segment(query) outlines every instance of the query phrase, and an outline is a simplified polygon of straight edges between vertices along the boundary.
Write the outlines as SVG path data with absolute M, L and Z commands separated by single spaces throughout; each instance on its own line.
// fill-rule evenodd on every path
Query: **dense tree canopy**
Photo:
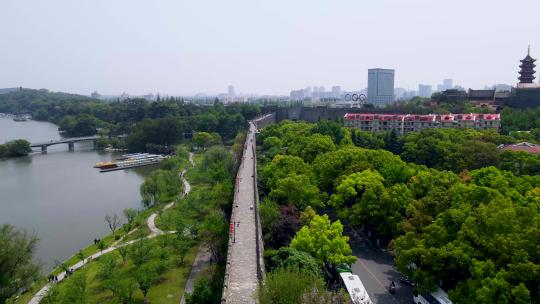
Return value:
M 303 215 L 281 212 L 280 206 L 300 202 L 299 208 L 315 207 L 320 212 L 329 211 L 348 221 L 354 227 L 362 227 L 389 241 L 390 247 L 395 252 L 397 269 L 411 276 L 421 291 L 430 290 L 439 285 L 448 291 L 453 301 L 463 303 L 538 303 L 540 280 L 540 233 L 540 194 L 539 157 L 521 152 L 501 152 L 496 146 L 505 143 L 511 143 L 521 139 L 517 135 L 507 136 L 491 131 L 481 131 L 462 129 L 429 129 L 419 132 L 412 132 L 402 137 L 393 132 L 373 134 L 355 130 L 347 131 L 338 143 L 334 142 L 335 149 L 314 148 L 307 154 L 301 154 L 309 137 L 318 134 L 332 137 L 338 133 L 332 128 L 320 128 L 326 124 L 293 123 L 285 121 L 266 128 L 259 138 L 263 148 L 260 158 L 261 193 L 266 197 L 261 209 L 264 232 L 285 231 L 291 216 L 303 225 L 291 242 L 277 242 L 275 237 L 265 236 L 265 245 L 278 249 L 282 245 L 311 254 L 320 262 L 325 253 L 317 250 L 325 246 L 315 243 L 318 233 L 310 230 L 313 220 L 324 221 L 317 215 L 308 225 Z M 312 199 L 311 186 L 317 186 L 320 203 Z M 527 138 L 534 141 L 536 132 L 532 131 Z M 305 186 L 303 190 L 294 185 L 297 181 Z M 318 229 L 325 232 L 330 222 L 325 221 L 324 228 Z M 266 262 L 273 263 L 274 256 Z
M 331 222 L 327 215 L 315 215 L 308 225 L 301 228 L 291 242 L 291 248 L 310 253 L 320 264 L 327 263 L 335 265 L 343 263 L 352 264 L 357 258 L 352 255 L 352 251 L 348 243 L 348 237 L 342 235 L 343 231 L 343 227 L 339 221 Z
M 9 141 L 4 144 L 0 144 L 0 157 L 16 157 L 25 156 L 29 154 L 32 150 L 28 141 L 23 139 L 19 139 L 15 140 Z
M 225 106 L 218 101 L 213 105 L 198 105 L 184 102 L 180 97 L 160 98 L 156 101 L 149 101 L 139 98 L 106 102 L 79 95 L 50 92 L 46 90 L 19 89 L 5 94 L 0 94 L 0 112 L 17 114 L 22 113 L 31 113 L 34 119 L 50 121 L 59 125 L 60 129 L 70 136 L 80 136 L 93 135 L 97 133 L 108 135 L 117 135 L 128 134 L 128 148 L 133 151 L 141 152 L 145 151 L 152 152 L 166 153 L 171 151 L 168 147 L 181 141 L 186 137 L 190 137 L 193 132 L 201 131 L 211 133 L 219 133 L 220 137 L 226 140 L 234 138 L 238 132 L 245 129 L 247 120 L 251 119 L 260 114 L 260 109 L 257 105 L 245 103 L 239 104 L 235 103 Z

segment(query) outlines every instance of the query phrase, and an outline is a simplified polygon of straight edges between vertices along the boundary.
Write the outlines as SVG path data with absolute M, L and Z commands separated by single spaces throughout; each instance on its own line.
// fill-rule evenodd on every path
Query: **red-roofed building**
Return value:
M 402 134 L 413 131 L 420 131 L 427 128 L 468 128 L 484 130 L 485 129 L 494 129 L 498 130 L 500 126 L 500 114 L 445 114 L 441 115 L 433 114 L 424 115 L 408 114 L 379 114 L 357 113 L 348 113 L 344 115 L 345 126 L 353 128 L 358 128 L 364 131 L 371 131 L 376 132 L 380 131 L 397 130 Z
M 499 146 L 500 149 L 504 151 L 523 152 L 525 152 L 531 154 L 535 154 L 540 155 L 540 145 L 530 143 L 526 142 L 522 142 L 517 144 L 503 145 Z

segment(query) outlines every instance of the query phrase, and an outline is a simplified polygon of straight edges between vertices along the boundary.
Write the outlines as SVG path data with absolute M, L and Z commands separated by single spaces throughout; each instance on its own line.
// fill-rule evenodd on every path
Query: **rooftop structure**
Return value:
M 499 148 L 500 149 L 504 151 L 523 152 L 525 152 L 531 154 L 540 154 L 540 146 L 536 144 L 525 142 L 521 142 L 521 143 L 506 145 L 500 145 Z
M 458 101 L 466 100 L 467 98 L 467 92 L 457 89 L 449 89 L 442 92 L 441 93 L 442 97 L 447 100 Z
M 468 97 L 469 101 L 475 102 L 484 101 L 494 101 L 495 99 L 495 90 L 477 90 L 469 89 L 468 93 Z
M 383 131 L 396 130 L 402 134 L 413 131 L 420 131 L 427 128 L 470 128 L 482 130 L 487 129 L 494 129 L 498 130 L 500 126 L 500 114 L 477 114 L 473 113 L 467 114 L 431 114 L 427 115 L 405 114 L 380 114 L 358 113 L 348 113 L 343 116 L 346 127 L 358 128 L 364 131 L 371 131 L 376 132 Z

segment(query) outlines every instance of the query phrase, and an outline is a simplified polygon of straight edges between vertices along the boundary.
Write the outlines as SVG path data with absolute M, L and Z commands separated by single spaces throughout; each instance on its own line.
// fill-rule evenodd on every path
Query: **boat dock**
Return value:
M 121 170 L 138 167 L 157 164 L 167 157 L 167 156 L 157 154 L 141 153 L 136 153 L 132 154 L 125 154 L 118 158 L 114 161 L 97 163 L 94 167 L 100 169 L 101 174 L 102 173 Z

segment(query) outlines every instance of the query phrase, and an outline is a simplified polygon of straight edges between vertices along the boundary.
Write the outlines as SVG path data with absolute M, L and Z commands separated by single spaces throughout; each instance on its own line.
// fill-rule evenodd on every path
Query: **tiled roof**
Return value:
M 504 145 L 500 148 L 505 151 L 524 152 L 526 152 L 532 154 L 540 154 L 540 145 L 538 145 L 526 142 L 522 142 L 522 143 L 508 145 Z

